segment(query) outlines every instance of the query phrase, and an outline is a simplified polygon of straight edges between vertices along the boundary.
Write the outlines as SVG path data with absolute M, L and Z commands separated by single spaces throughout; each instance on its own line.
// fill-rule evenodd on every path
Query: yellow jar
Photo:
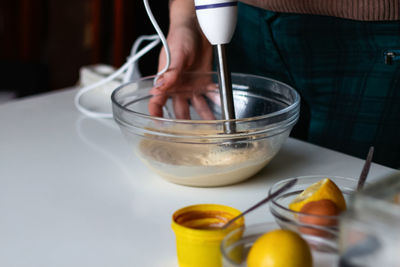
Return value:
M 220 229 L 224 224 L 242 212 L 228 206 L 213 204 L 200 204 L 183 208 L 178 210 L 173 214 L 172 221 L 172 228 L 176 236 L 176 244 L 179 267 L 222 267 L 222 259 L 220 249 L 221 242 L 228 233 L 233 230 L 244 225 L 244 221 L 243 217 L 239 219 L 227 229 Z M 239 239 L 240 235 L 236 238 Z

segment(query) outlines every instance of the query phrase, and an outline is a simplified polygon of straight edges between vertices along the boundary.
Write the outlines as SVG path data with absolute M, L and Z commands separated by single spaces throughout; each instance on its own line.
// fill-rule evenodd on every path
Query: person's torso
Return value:
M 241 0 L 242 2 L 271 11 L 287 13 L 295 13 L 304 14 L 323 15 L 337 17 L 356 20 L 369 21 L 387 21 L 400 20 L 400 0 L 310 0 L 306 1 L 302 0 Z

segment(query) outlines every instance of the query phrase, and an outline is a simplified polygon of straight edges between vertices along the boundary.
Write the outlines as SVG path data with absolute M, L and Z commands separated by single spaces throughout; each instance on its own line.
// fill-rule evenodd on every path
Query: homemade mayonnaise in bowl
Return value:
M 223 144 L 191 143 L 179 143 L 168 140 L 146 138 L 141 140 L 136 149 L 136 154 L 155 172 L 169 181 L 175 183 L 193 186 L 219 186 L 239 182 L 247 178 L 252 176 L 262 169 L 271 159 L 275 155 L 270 151 L 274 149 L 269 143 L 264 140 L 256 141 L 239 145 L 229 143 Z M 207 134 L 209 136 L 210 130 Z
M 280 82 L 262 77 L 243 74 L 232 74 L 233 91 L 236 119 L 228 121 L 221 119 L 221 109 L 219 103 L 218 79 L 216 73 L 187 73 L 180 77 L 181 81 L 177 87 L 162 93 L 154 94 L 152 90 L 155 77 L 148 77 L 122 86 L 116 89 L 112 95 L 113 109 L 114 118 L 135 153 L 151 170 L 170 182 L 191 186 L 200 186 L 204 187 L 228 185 L 242 181 L 251 177 L 261 170 L 278 152 L 298 118 L 300 98 L 297 92 L 289 86 Z M 163 117 L 152 116 L 149 112 L 149 104 L 154 96 L 167 100 L 162 108 Z M 184 101 L 188 106 L 190 119 L 179 119 L 175 117 L 177 98 Z M 206 108 L 216 118 L 212 120 L 203 119 L 198 105 L 194 106 L 195 99 L 203 101 L 202 108 Z M 235 125 L 235 132 L 227 133 L 225 129 L 227 123 Z

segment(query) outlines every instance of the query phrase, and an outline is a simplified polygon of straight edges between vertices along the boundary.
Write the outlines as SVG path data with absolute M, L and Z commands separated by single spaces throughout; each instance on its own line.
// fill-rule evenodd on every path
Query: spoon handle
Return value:
M 359 179 L 357 187 L 357 191 L 362 189 L 366 180 L 367 176 L 369 172 L 370 167 L 374 151 L 374 147 L 372 145 L 369 149 L 369 151 L 365 162 L 361 173 Z
M 232 219 L 222 226 L 222 229 L 225 229 L 238 219 L 257 208 L 266 203 L 270 200 L 274 198 L 285 191 L 292 187 L 297 182 L 297 178 L 295 178 L 289 181 L 279 189 L 251 207 L 242 213 Z

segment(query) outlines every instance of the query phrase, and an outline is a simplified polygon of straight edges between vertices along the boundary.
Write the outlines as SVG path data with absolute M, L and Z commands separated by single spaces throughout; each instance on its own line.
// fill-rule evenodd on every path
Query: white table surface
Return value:
M 266 196 L 269 186 L 280 179 L 296 176 L 317 174 L 358 177 L 363 164 L 362 160 L 293 139 L 288 139 L 275 159 L 256 176 L 240 184 L 217 188 L 192 188 L 169 183 L 152 173 L 131 152 L 113 120 L 98 120 L 85 117 L 76 110 L 73 104 L 74 90 L 65 90 L 59 92 L 7 103 L 0 105 L 0 266 L 80 267 L 101 266 L 120 267 L 131 266 L 177 266 L 174 235 L 170 227 L 172 213 L 179 208 L 192 204 L 205 203 L 216 203 L 228 205 L 243 210 Z M 246 224 L 271 221 L 272 218 L 266 206 L 246 216 Z M 390 175 L 398 171 L 373 163 L 369 177 L 370 181 Z

